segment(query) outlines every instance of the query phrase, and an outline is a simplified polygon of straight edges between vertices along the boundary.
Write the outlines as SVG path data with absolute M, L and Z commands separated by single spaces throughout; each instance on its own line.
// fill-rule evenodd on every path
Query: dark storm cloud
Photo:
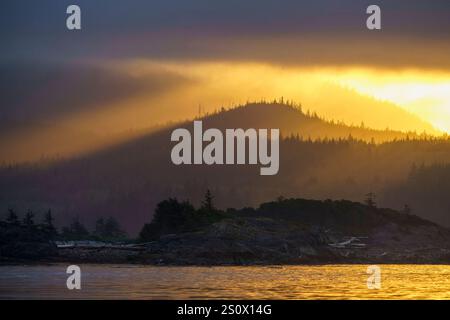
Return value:
M 66 60 L 70 58 L 146 57 L 151 58 L 177 58 L 238 59 L 240 52 L 244 51 L 244 59 L 252 59 L 252 47 L 257 60 L 261 58 L 283 63 L 283 54 L 262 56 L 258 54 L 262 47 L 253 48 L 251 41 L 279 38 L 289 38 L 291 49 L 305 37 L 313 36 L 317 39 L 342 39 L 342 45 L 349 46 L 348 51 L 370 44 L 374 47 L 387 46 L 399 39 L 406 39 L 420 47 L 420 42 L 425 40 L 448 44 L 450 36 L 450 0 L 392 0 L 388 1 L 328 0 L 303 1 L 299 0 L 216 0 L 79 0 L 75 1 L 49 0 L 2 0 L 0 32 L 5 49 L 0 54 L 3 59 L 31 58 L 45 60 Z M 365 10 L 369 4 L 381 5 L 383 30 L 376 35 L 365 28 Z M 65 9 L 68 4 L 79 4 L 82 9 L 82 32 L 70 32 L 65 29 Z M 299 56 L 305 62 L 311 59 L 320 64 L 320 58 Z M 346 60 L 344 56 L 338 63 L 352 62 L 353 56 Z M 385 48 L 385 52 L 402 50 Z M 439 50 L 437 45 L 429 50 Z M 389 54 L 383 60 L 389 62 Z M 403 53 L 410 53 L 410 48 Z M 272 45 L 268 41 L 266 47 Z M 272 46 L 268 51 L 274 51 Z

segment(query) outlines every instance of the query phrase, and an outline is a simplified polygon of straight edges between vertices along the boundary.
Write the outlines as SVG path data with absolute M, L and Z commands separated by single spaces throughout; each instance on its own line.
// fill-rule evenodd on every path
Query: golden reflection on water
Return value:
M 248 267 L 165 267 L 118 265 L 80 265 L 82 273 L 82 290 L 66 290 L 66 265 L 59 264 L 48 266 L 0 266 L 0 299 L 174 299 L 450 299 L 450 265 L 381 265 L 381 289 L 367 289 L 367 265 L 348 265 Z

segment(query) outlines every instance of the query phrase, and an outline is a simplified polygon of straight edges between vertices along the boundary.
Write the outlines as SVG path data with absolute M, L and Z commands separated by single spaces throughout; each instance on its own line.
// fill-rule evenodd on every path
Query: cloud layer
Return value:
M 21 0 L 6 0 L 1 3 L 0 35 L 7 48 L 0 53 L 3 60 L 17 59 L 48 60 L 127 58 L 167 59 L 256 60 L 279 63 L 314 64 L 366 64 L 389 67 L 393 66 L 427 68 L 450 68 L 450 63 L 445 58 L 450 52 L 450 2 L 444 0 L 426 1 L 420 0 L 376 1 L 382 10 L 382 31 L 368 31 L 365 25 L 368 2 L 357 0 L 338 1 L 330 0 L 305 1 L 297 0 L 222 1 L 190 0 L 136 0 L 128 1 L 116 0 L 76 1 L 82 9 L 82 32 L 70 32 L 65 29 L 65 8 L 74 1 L 43 0 L 38 2 Z

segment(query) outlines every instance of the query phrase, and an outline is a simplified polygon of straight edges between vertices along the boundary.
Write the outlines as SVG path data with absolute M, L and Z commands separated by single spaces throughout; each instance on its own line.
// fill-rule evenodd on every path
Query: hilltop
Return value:
M 425 134 L 419 134 L 415 132 L 405 132 L 386 129 L 387 130 L 377 130 L 367 127 L 362 123 L 358 126 L 348 125 L 342 122 L 330 121 L 321 118 L 315 113 L 303 110 L 303 106 L 290 103 L 274 102 L 269 103 L 265 102 L 249 103 L 226 110 L 224 109 L 212 114 L 207 114 L 200 118 L 211 127 L 222 129 L 229 128 L 279 128 L 283 137 L 294 136 L 305 139 L 346 139 L 349 137 L 359 140 L 378 143 L 409 138 L 414 139 L 424 138 L 429 136 Z

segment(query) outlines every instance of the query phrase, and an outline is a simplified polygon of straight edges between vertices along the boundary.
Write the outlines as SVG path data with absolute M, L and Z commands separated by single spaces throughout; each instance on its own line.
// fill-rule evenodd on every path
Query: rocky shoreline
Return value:
M 226 219 L 214 224 L 202 231 L 162 236 L 159 240 L 146 243 L 124 244 L 78 242 L 71 245 L 58 245 L 54 242 L 35 243 L 20 242 L 6 250 L 3 245 L 0 263 L 49 263 L 60 262 L 69 263 L 175 265 L 201 265 L 205 266 L 221 265 L 290 265 L 315 264 L 450 264 L 450 234 L 448 230 L 433 224 L 404 228 L 391 224 L 372 231 L 370 235 L 350 236 L 337 232 L 302 226 L 288 225 L 284 222 L 262 217 L 246 217 L 237 219 Z
M 193 230 L 174 233 L 160 233 L 147 242 L 109 243 L 94 241 L 53 241 L 45 229 L 11 224 L 0 222 L 0 264 L 19 263 L 99 263 L 165 265 L 289 265 L 312 264 L 450 264 L 450 230 L 436 224 L 413 215 L 348 201 L 324 201 L 297 199 L 296 198 L 262 204 L 259 208 L 236 210 L 221 215 L 219 219 L 200 225 Z

